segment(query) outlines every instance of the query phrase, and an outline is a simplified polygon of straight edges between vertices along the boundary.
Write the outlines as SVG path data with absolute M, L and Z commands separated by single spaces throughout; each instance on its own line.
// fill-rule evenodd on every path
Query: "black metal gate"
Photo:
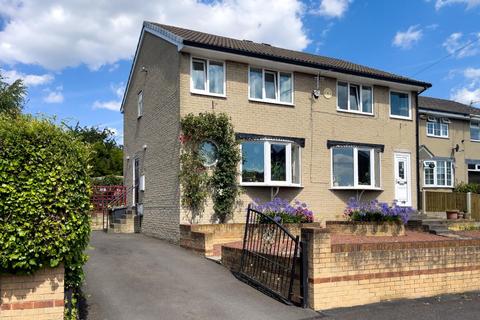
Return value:
M 299 303 L 306 308 L 307 302 L 308 285 L 307 280 L 307 271 L 306 246 L 299 240 L 299 236 L 294 236 L 282 225 L 270 217 L 250 207 L 248 207 L 240 269 L 236 274 L 239 279 L 280 300 L 288 304 L 293 303 L 294 289 L 294 282 L 296 275 L 296 269 L 297 261 L 300 261 L 300 281 L 299 292 L 295 295 L 300 298 Z

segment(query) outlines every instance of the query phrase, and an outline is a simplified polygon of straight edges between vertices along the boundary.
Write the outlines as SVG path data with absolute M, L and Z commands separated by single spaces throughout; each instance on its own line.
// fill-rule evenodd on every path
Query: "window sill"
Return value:
M 258 99 L 250 98 L 247 100 L 254 102 L 266 103 L 269 104 L 280 105 L 294 107 L 294 105 L 293 103 L 289 103 L 277 101 L 272 100 Z
M 407 117 L 401 116 L 391 115 L 390 113 L 390 117 L 391 119 L 404 120 L 413 121 L 412 117 Z
M 470 139 L 471 142 L 480 143 L 480 140 Z
M 427 137 L 434 138 L 444 139 L 448 140 L 449 139 L 448 135 L 447 137 L 443 136 L 438 136 L 427 134 Z
M 220 98 L 226 98 L 226 94 L 219 94 L 211 93 L 204 91 L 199 91 L 191 90 L 190 93 L 193 94 L 197 95 L 210 96 Z
M 330 190 L 357 190 L 374 191 L 383 191 L 383 188 L 376 187 L 372 187 L 364 186 L 366 187 L 358 186 L 356 187 L 331 187 Z
M 245 187 L 281 187 L 298 188 L 302 188 L 304 187 L 300 184 L 277 183 L 276 182 L 266 183 L 264 183 L 246 182 L 242 182 L 241 181 L 240 186 Z
M 434 189 L 452 189 L 455 187 L 451 186 L 447 186 L 437 185 L 439 186 L 433 185 L 425 185 L 424 184 L 423 189 L 429 188 Z
M 345 110 L 337 107 L 337 110 L 338 112 L 347 113 L 359 115 L 365 116 L 374 117 L 374 113 L 369 113 L 358 111 Z

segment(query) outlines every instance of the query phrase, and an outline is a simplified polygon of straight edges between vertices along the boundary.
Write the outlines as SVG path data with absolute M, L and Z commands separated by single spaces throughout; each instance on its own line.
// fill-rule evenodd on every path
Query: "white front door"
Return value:
M 401 206 L 411 206 L 411 187 L 410 158 L 410 154 L 406 153 L 395 153 L 394 158 L 395 158 L 394 165 L 395 174 L 394 178 L 395 188 L 395 199 L 397 200 L 397 204 Z

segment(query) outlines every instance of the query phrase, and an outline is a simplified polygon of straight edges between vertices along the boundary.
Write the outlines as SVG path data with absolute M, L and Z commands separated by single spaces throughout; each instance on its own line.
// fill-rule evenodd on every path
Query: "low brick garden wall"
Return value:
M 308 243 L 309 261 L 309 269 L 308 273 L 309 283 L 310 308 L 317 310 L 353 306 L 393 299 L 428 297 L 442 294 L 472 291 L 480 289 L 480 239 L 470 240 L 437 240 L 433 241 L 353 243 L 338 243 L 332 244 L 333 235 L 324 229 L 304 228 L 302 232 L 302 238 Z
M 0 320 L 31 320 L 64 319 L 64 268 L 61 266 L 56 268 L 45 268 L 38 271 L 32 275 L 12 275 L 4 274 L 0 275 Z
M 326 221 L 326 228 L 330 230 L 330 232 L 340 234 L 352 235 L 365 236 L 401 236 L 405 235 L 405 227 L 403 223 L 399 222 L 367 222 L 345 221 Z
M 212 256 L 221 254 L 221 250 L 220 245 L 228 243 L 242 241 L 244 236 L 245 229 L 245 224 L 241 223 L 228 223 L 226 224 L 204 224 L 180 225 L 180 246 L 208 256 Z M 300 236 L 302 227 L 309 226 L 319 227 L 321 223 L 308 223 L 306 224 L 285 224 L 285 226 L 293 236 Z

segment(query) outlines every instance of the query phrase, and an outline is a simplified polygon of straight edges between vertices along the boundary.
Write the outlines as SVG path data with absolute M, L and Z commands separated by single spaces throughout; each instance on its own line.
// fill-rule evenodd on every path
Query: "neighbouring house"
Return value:
M 186 223 L 213 223 L 209 204 L 201 217 L 192 220 L 189 212 L 180 206 L 181 190 L 179 185 L 180 119 L 189 113 L 222 112 L 229 115 L 241 144 L 242 161 L 239 165 L 239 181 L 244 189 L 235 213 L 228 222 L 244 222 L 246 205 L 254 199 L 269 200 L 274 196 L 305 201 L 314 212 L 316 222 L 341 218 L 348 199 L 352 197 L 390 202 L 397 199 L 401 205 L 417 207 L 417 150 L 416 131 L 418 94 L 429 88 L 431 84 L 345 61 L 276 47 L 263 43 L 228 38 L 161 24 L 144 22 L 122 105 L 124 120 L 124 169 L 125 183 L 129 188 L 128 205 L 143 214 L 142 232 L 163 238 L 178 240 L 179 225 Z
M 420 96 L 419 101 L 419 152 L 421 183 L 422 190 L 436 190 L 448 191 L 453 189 L 455 185 L 462 182 L 469 183 L 480 183 L 480 110 L 470 106 L 453 101 Z

